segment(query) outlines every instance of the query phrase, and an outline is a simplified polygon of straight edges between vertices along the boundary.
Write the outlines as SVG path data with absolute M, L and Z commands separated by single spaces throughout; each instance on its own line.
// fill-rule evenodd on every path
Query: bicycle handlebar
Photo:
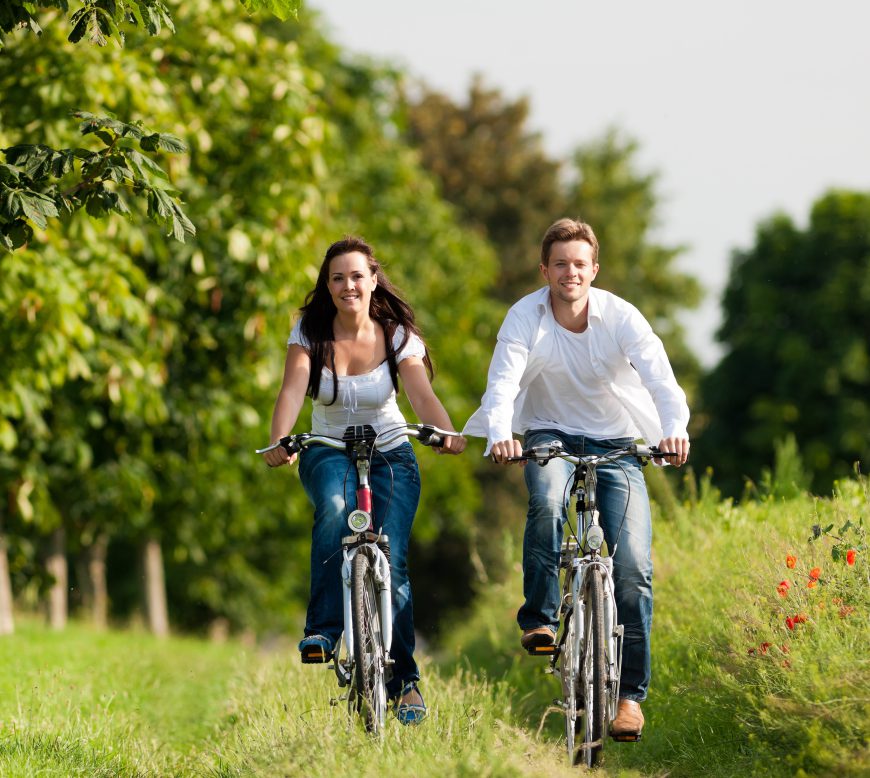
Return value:
M 560 441 L 556 441 L 552 444 L 534 447 L 523 451 L 522 455 L 518 457 L 509 457 L 504 461 L 511 462 L 527 462 L 532 461 L 542 465 L 555 458 L 561 458 L 575 465 L 584 464 L 595 466 L 603 462 L 612 461 L 624 457 L 634 457 L 643 463 L 655 458 L 680 456 L 676 452 L 662 452 L 655 446 L 633 443 L 623 448 L 610 451 L 605 454 L 578 456 L 567 453 Z
M 373 447 L 377 448 L 390 443 L 401 437 L 406 436 L 415 437 L 423 446 L 438 447 L 442 446 L 446 437 L 459 437 L 461 433 L 454 431 L 443 430 L 433 425 L 421 424 L 406 424 L 400 426 L 387 428 L 376 435 L 373 440 Z M 309 445 L 320 444 L 339 449 L 347 448 L 348 440 L 324 435 L 315 435 L 311 433 L 302 433 L 294 435 L 285 436 L 275 443 L 265 448 L 255 450 L 258 455 L 281 447 L 291 456 Z

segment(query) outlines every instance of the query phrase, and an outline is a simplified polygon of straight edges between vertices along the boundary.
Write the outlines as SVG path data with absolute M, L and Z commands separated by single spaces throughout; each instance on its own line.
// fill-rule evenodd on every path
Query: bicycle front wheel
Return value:
M 565 716 L 566 743 L 570 762 L 574 762 L 576 758 L 575 743 L 575 735 L 579 732 L 578 719 L 578 706 L 582 697 L 580 686 L 580 665 L 579 620 L 577 611 L 573 610 L 565 616 L 564 635 L 558 659 L 559 665 L 559 675 L 562 683 L 563 701 Z
M 352 585 L 351 590 L 353 617 L 354 675 L 353 687 L 355 708 L 363 719 L 367 731 L 377 735 L 383 730 L 386 712 L 385 659 L 377 589 L 374 574 L 373 560 L 368 549 L 360 548 L 354 557 L 352 567 Z
M 606 727 L 607 700 L 606 695 L 606 636 L 604 616 L 604 590 L 601 570 L 595 567 L 587 571 L 584 594 L 585 614 L 584 645 L 581 678 L 583 701 L 582 722 L 579 729 L 582 733 L 583 741 L 574 762 L 591 767 L 597 763 L 602 751 Z

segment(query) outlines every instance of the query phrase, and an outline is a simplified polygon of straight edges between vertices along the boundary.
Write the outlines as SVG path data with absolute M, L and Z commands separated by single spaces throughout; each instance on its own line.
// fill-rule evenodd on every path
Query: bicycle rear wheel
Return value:
M 367 731 L 377 735 L 383 730 L 387 704 L 386 697 L 385 660 L 377 590 L 372 559 L 369 550 L 363 547 L 359 549 L 353 559 L 351 592 L 353 616 L 354 666 L 353 688 L 355 708 L 362 717 Z
M 585 603 L 584 650 L 581 673 L 581 682 L 583 701 L 582 719 L 578 734 L 582 734 L 582 744 L 575 758 L 575 764 L 583 764 L 591 768 L 597 763 L 602 751 L 606 725 L 607 706 L 606 687 L 606 636 L 604 618 L 604 590 L 601 570 L 593 566 L 586 574 L 584 598 Z

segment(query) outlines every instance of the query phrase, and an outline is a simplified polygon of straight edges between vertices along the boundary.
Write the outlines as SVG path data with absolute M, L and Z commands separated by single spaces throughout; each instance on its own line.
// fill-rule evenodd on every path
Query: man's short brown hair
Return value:
M 578 240 L 588 242 L 593 247 L 593 262 L 598 263 L 599 244 L 591 226 L 581 221 L 563 217 L 551 225 L 547 230 L 542 240 L 541 255 L 541 262 L 544 266 L 549 264 L 549 256 L 552 245 L 557 242 L 565 242 Z

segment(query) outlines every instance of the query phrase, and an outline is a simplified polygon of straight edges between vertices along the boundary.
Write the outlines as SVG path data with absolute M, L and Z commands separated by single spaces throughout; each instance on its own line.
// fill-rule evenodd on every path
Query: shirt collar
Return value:
M 596 288 L 590 287 L 588 298 L 589 303 L 588 312 L 588 316 L 601 320 L 602 318 L 600 303 L 600 299 Z M 537 303 L 537 309 L 541 317 L 552 310 L 549 287 L 543 287 L 539 292 L 540 297 Z

